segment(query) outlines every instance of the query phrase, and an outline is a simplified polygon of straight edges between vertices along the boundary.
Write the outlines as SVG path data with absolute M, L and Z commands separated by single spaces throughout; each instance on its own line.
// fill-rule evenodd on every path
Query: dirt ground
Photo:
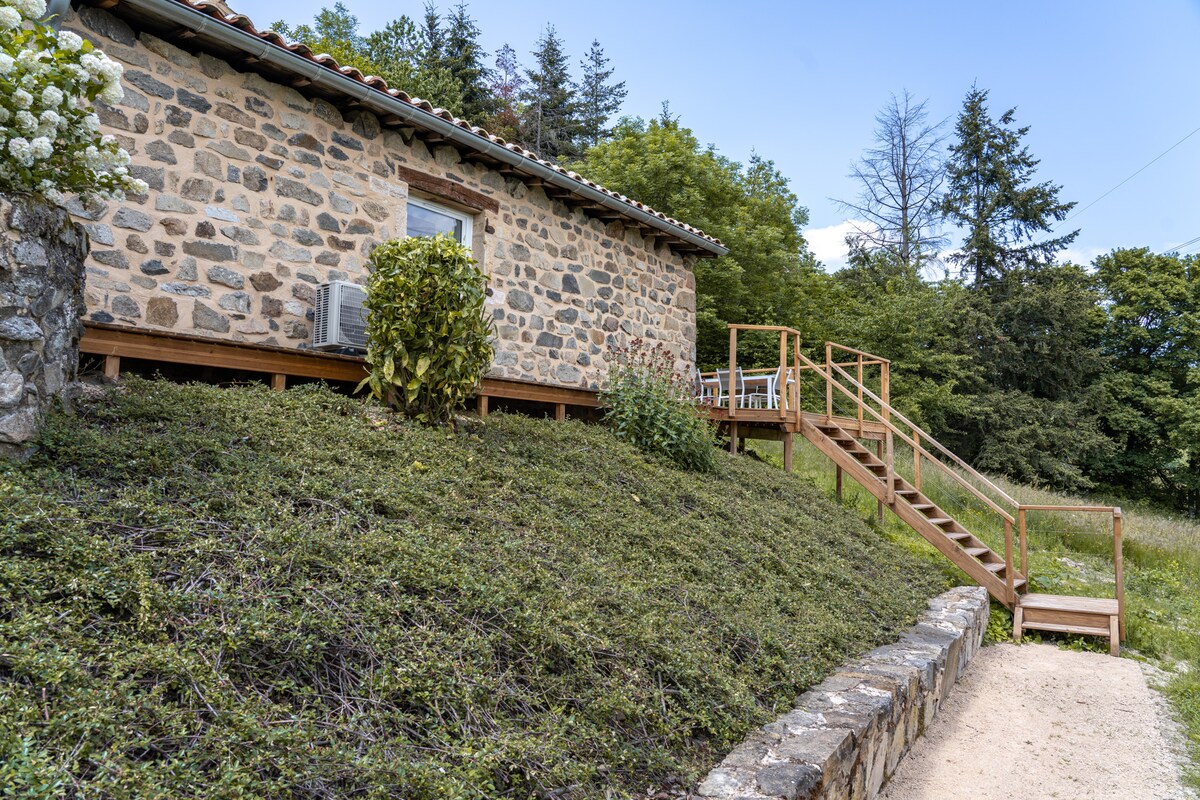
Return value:
M 917 741 L 879 797 L 889 800 L 1007 800 L 1011 798 L 1079 800 L 1191 800 L 1196 796 L 1182 786 L 1179 738 L 1164 699 L 1149 687 L 1142 669 L 1135 661 L 1098 654 L 1064 651 L 1052 645 L 998 645 L 985 648 L 978 654 L 924 736 Z

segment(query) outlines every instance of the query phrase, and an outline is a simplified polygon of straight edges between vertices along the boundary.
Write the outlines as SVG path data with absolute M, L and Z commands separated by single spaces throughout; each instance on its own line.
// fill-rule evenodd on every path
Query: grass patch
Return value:
M 399 424 L 375 407 L 310 386 L 282 393 L 132 380 L 70 416 L 53 419 L 33 460 L 0 470 L 0 786 L 22 797 L 438 798 L 625 795 L 696 778 L 724 752 L 848 657 L 895 637 L 950 580 L 931 561 L 878 535 L 814 486 L 762 463 L 722 455 L 715 476 L 683 472 L 646 458 L 599 427 L 499 415 L 452 432 Z
M 993 479 L 1000 488 L 1023 503 L 1051 505 L 1114 505 L 1123 506 L 1127 639 L 1128 655 L 1151 659 L 1172 676 L 1163 690 L 1172 701 L 1187 738 L 1193 766 L 1188 782 L 1200 789 L 1200 522 L 1142 506 L 1129 507 L 1115 498 L 1079 498 Z M 1112 559 L 1111 517 L 1095 514 L 1030 513 L 1028 541 L 1032 591 L 1047 593 L 1112 597 L 1114 590 Z M 952 480 L 926 465 L 922 478 L 925 493 L 999 553 L 1004 553 L 1003 522 Z M 835 483 L 833 463 L 804 440 L 797 438 L 793 469 L 832 495 Z M 935 560 L 960 581 L 964 577 L 928 543 L 889 512 L 882 526 L 889 539 L 912 552 Z M 875 524 L 876 499 L 847 477 L 843 492 L 845 504 L 862 518 Z M 1062 636 L 1031 631 L 1027 638 L 1058 642 L 1064 646 L 1107 653 L 1108 641 L 1091 637 Z M 1011 639 L 1012 614 L 994 601 L 987 636 L 991 642 Z M 754 442 L 753 448 L 774 464 L 782 460 L 779 444 Z M 897 446 L 896 462 L 899 472 L 911 481 L 911 450 Z

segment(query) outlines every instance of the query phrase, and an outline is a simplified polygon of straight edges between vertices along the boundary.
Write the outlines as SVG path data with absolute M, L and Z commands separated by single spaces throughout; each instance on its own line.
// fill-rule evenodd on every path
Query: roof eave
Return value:
M 213 39 L 248 56 L 309 81 L 314 85 L 350 98 L 381 114 L 397 118 L 411 126 L 433 133 L 465 149 L 479 153 L 550 185 L 560 188 L 592 204 L 600 206 L 698 250 L 703 257 L 725 256 L 730 250 L 723 245 L 665 220 L 486 138 L 424 109 L 252 34 L 178 0 L 119 0 L 119 5 L 128 7 L 142 19 L 155 18 L 172 26 L 175 31 L 184 30 L 190 32 L 188 39 Z

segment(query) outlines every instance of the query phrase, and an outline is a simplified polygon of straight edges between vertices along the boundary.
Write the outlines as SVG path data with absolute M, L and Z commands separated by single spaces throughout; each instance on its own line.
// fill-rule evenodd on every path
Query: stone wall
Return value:
M 796 708 L 753 734 L 724 759 L 699 786 L 698 797 L 710 800 L 763 800 L 780 797 L 789 800 L 869 800 L 875 798 L 910 746 L 937 714 L 941 704 L 982 644 L 990 609 L 987 592 L 979 587 L 957 587 L 932 600 L 928 611 L 893 645 L 882 647 L 847 665 L 797 699 Z
M 76 372 L 83 306 L 82 275 L 88 240 L 78 225 L 74 225 L 66 212 L 28 199 L 10 199 L 0 195 L 0 455 L 19 455 L 36 434 L 41 415 L 55 401 Z
M 366 260 L 374 244 L 405 232 L 406 204 L 415 174 L 445 180 L 488 201 L 473 209 L 474 253 L 489 277 L 497 340 L 493 376 L 592 388 L 601 379 L 605 347 L 637 335 L 670 346 L 683 370 L 694 362 L 695 296 L 691 266 L 664 246 L 647 245 L 636 233 L 589 218 L 485 166 L 462 162 L 452 147 L 433 148 L 384 128 L 370 112 L 345 117 L 333 106 L 202 53 L 195 56 L 147 33 L 139 33 L 106 12 L 86 7 L 66 18 L 66 27 L 79 31 L 125 65 L 126 99 L 117 107 L 99 106 L 102 123 L 134 155 L 135 173 L 151 186 L 149 194 L 123 203 L 73 204 L 72 211 L 86 227 L 93 243 L 87 271 L 87 306 L 90 320 L 241 341 L 299 347 L 309 346 L 315 285 L 332 279 L 366 283 Z

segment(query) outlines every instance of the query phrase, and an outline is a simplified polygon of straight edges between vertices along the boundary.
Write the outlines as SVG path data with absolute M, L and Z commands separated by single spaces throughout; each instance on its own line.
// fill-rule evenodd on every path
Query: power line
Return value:
M 1168 253 L 1173 252 L 1179 252 L 1186 248 L 1195 244 L 1200 243 L 1200 235 L 1183 243 L 1163 251 Z
M 1140 168 L 1087 205 L 1072 214 L 1057 225 L 1055 229 L 1075 218 L 1108 196 L 1190 138 L 1200 131 L 1199 126 Z

